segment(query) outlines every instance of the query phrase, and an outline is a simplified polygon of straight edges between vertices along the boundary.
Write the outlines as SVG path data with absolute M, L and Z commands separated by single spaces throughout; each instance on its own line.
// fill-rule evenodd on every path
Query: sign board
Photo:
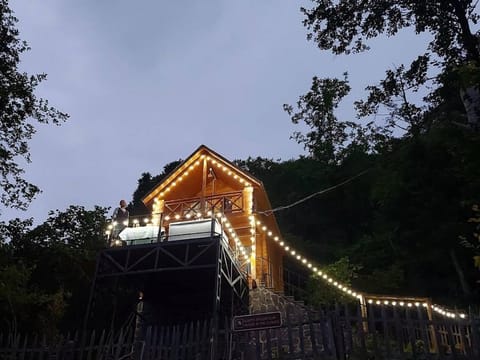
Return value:
M 237 316 L 233 318 L 233 331 L 245 331 L 272 328 L 280 327 L 282 325 L 281 312 L 269 312 L 271 313 L 252 314 L 254 315 Z

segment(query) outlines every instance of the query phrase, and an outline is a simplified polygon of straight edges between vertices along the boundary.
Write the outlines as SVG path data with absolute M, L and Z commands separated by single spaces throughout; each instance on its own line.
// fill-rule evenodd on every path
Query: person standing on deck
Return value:
M 112 239 L 118 239 L 118 237 L 121 231 L 128 226 L 129 217 L 129 213 L 127 209 L 126 210 L 127 204 L 125 200 L 121 200 L 118 207 L 114 210 L 113 214 L 112 219 L 113 226 Z

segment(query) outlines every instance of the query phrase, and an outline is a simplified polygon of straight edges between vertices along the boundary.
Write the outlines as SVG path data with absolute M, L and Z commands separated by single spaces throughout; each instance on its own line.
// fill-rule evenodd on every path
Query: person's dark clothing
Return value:
M 113 230 L 113 239 L 117 239 L 121 231 L 128 226 L 129 214 L 128 210 L 124 209 L 126 208 L 117 207 L 114 212 L 112 218 L 112 222 L 114 223 Z

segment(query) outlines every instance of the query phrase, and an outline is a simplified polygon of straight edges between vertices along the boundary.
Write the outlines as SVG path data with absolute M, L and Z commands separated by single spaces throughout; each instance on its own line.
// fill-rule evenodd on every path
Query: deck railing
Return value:
M 205 197 L 202 210 L 202 198 L 198 197 L 167 201 L 165 202 L 164 209 L 164 217 L 175 218 L 183 218 L 181 219 L 200 217 L 207 215 L 209 211 L 215 213 L 219 212 L 227 214 L 230 213 L 239 213 L 244 211 L 243 191 L 234 191 Z

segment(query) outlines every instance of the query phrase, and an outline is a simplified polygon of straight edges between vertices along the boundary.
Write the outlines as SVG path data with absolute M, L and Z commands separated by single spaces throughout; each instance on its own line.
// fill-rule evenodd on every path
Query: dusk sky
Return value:
M 115 206 L 122 197 L 129 202 L 142 172 L 159 174 L 165 164 L 191 154 L 200 144 L 204 144 L 231 160 L 257 156 L 287 160 L 304 154 L 302 147 L 289 138 L 293 131 L 303 128 L 292 124 L 282 108 L 283 103 L 295 103 L 299 96 L 308 90 L 313 76 L 340 76 L 347 70 L 353 88 L 352 95 L 339 111 L 341 117 L 353 118 L 352 101 L 360 97 L 365 86 L 381 79 L 386 68 L 407 62 L 424 49 L 426 41 L 407 32 L 395 38 L 375 40 L 369 53 L 347 57 L 319 51 L 313 43 L 307 41 L 299 7 L 310 3 L 289 0 L 195 1 L 125 1 L 11 0 L 10 4 L 18 18 L 22 39 L 27 41 L 33 50 L 23 55 L 22 69 L 30 73 L 48 73 L 48 80 L 37 89 L 37 94 L 48 99 L 51 104 L 70 115 L 69 121 L 61 126 L 38 126 L 38 131 L 31 143 L 32 164 L 25 165 L 27 179 L 44 190 L 33 202 L 27 212 L 2 211 L 2 220 L 14 217 L 34 217 L 37 223 L 45 219 L 49 210 L 64 209 L 70 205 Z

